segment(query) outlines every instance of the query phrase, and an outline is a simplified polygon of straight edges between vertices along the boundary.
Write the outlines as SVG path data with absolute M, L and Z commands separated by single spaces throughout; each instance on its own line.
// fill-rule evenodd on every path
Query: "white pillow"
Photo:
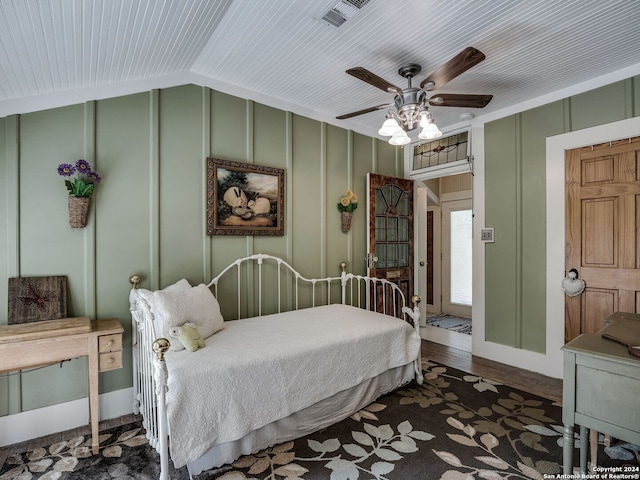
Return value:
M 155 303 L 154 292 L 146 289 L 135 289 L 134 291 L 145 300 L 148 304 L 154 320 L 154 326 L 156 326 L 157 333 L 163 334 L 162 333 L 163 318 L 158 318 L 158 314 Z M 184 278 L 168 286 L 159 291 L 167 292 L 178 291 L 185 291 L 190 289 L 192 285 Z
M 156 291 L 154 295 L 155 306 L 159 316 L 163 319 L 162 331 L 165 338 L 170 338 L 169 329 L 183 325 L 187 322 L 192 322 L 204 340 L 223 328 L 224 320 L 221 314 L 219 304 L 210 289 L 204 283 L 186 290 Z M 171 349 L 181 351 L 184 347 L 181 342 L 172 342 Z

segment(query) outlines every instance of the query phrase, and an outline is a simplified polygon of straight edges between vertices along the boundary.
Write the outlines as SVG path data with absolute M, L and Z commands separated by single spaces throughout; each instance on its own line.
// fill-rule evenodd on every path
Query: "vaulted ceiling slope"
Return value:
M 541 103 L 640 74 L 640 2 L 633 0 L 201 0 L 0 0 L 0 116 L 193 82 L 375 136 L 384 118 L 384 109 L 340 121 L 335 116 L 390 102 L 393 96 L 344 72 L 359 65 L 403 89 L 407 81 L 398 74 L 399 67 L 413 62 L 422 65 L 416 84 L 469 45 L 485 53 L 487 59 L 447 83 L 438 93 L 491 94 L 494 100 L 484 109 L 431 106 L 431 111 L 442 130 L 460 124 L 460 115 L 470 111 L 477 117 L 490 118 L 537 99 Z M 340 27 L 333 26 L 323 17 L 333 9 L 331 21 L 347 18 Z

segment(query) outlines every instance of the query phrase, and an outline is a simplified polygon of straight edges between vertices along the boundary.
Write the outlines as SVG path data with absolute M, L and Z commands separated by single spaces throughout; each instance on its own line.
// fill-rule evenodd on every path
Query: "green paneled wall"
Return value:
M 69 315 L 88 315 L 94 318 L 119 317 L 125 328 L 124 369 L 101 374 L 101 392 L 131 387 L 131 332 L 128 298 L 128 278 L 133 272 L 142 275 L 144 288 L 161 288 L 185 276 L 193 285 L 210 279 L 233 259 L 259 252 L 282 256 L 309 278 L 339 274 L 339 262 L 348 261 L 352 271 L 363 274 L 366 245 L 366 172 L 403 176 L 402 152 L 382 141 L 202 87 L 187 85 L 0 119 L 0 220 L 4 234 L 0 238 L 0 324 L 6 323 L 8 276 L 67 275 L 69 286 Z M 281 237 L 208 237 L 205 233 L 205 160 L 207 156 L 276 167 L 285 169 L 285 235 Z M 86 396 L 86 360 L 81 359 L 29 373 L 0 378 L 0 416 Z M 60 162 L 72 162 L 79 158 L 90 160 L 103 179 L 92 199 L 89 223 L 85 229 L 73 230 L 68 226 L 66 189 L 55 169 Z M 336 205 L 345 189 L 352 188 L 362 201 L 349 234 L 342 233 Z M 224 314 L 230 310 L 224 303 L 230 291 L 219 294 Z M 249 298 L 243 308 L 253 311 L 255 299 Z
M 517 208 L 515 202 L 519 191 L 517 177 L 516 118 L 514 116 L 498 120 L 485 126 L 485 151 L 485 219 L 486 225 L 495 229 L 497 242 L 486 244 L 485 259 L 485 340 L 515 346 L 517 322 L 511 321 L 516 318 L 517 286 Z
M 594 126 L 613 122 L 634 116 L 632 113 L 633 100 L 632 89 L 632 80 L 630 79 L 625 81 L 619 82 L 599 88 L 599 89 L 574 96 L 570 98 L 571 131 L 578 130 Z
M 159 241 L 159 251 L 162 262 L 160 272 L 160 284 L 166 285 L 185 275 L 185 271 L 203 274 L 204 251 L 202 243 L 203 231 L 202 221 L 205 210 L 201 201 L 205 194 L 203 155 L 203 132 L 202 124 L 203 108 L 200 88 L 193 86 L 186 86 L 159 92 L 159 125 L 158 134 L 159 156 Z
M 563 131 L 565 123 L 565 102 L 560 101 L 521 113 L 520 125 L 522 132 L 537 132 L 533 135 L 521 135 L 520 190 L 519 232 L 520 240 L 520 285 L 523 293 L 520 297 L 519 314 L 522 320 L 519 330 L 521 348 L 543 353 L 546 340 L 546 328 L 540 328 L 540 319 L 546 318 L 546 303 L 540 299 L 546 299 L 546 246 L 546 229 L 538 226 L 546 224 L 546 186 L 545 182 L 546 172 L 546 137 L 551 136 Z
M 5 148 L 0 148 L 0 181 L 3 185 L 0 189 L 4 194 L 0 195 L 0 212 L 7 212 L 7 216 L 3 223 L 7 226 L 5 235 L 0 235 L 0 252 L 6 254 L 0 260 L 0 280 L 15 275 L 17 270 L 16 238 L 17 224 L 16 214 L 18 201 L 17 194 L 19 186 L 17 182 L 17 163 L 15 159 L 17 155 L 16 129 L 17 125 L 16 116 L 0 119 L 0 144 Z M 19 410 L 19 405 L 15 405 L 16 395 L 11 396 L 9 392 L 18 390 L 20 386 L 20 376 L 7 377 L 0 375 L 0 412 L 4 413 Z M 0 288 L 0 305 L 7 306 L 7 288 Z
M 485 340 L 537 352 L 544 353 L 546 340 L 546 182 L 546 138 L 552 136 L 636 116 L 640 110 L 640 77 L 635 77 L 559 101 L 490 122 L 485 125 L 485 220 L 487 226 L 495 228 L 496 241 L 485 245 Z
M 19 145 L 19 250 L 19 271 L 21 276 L 67 275 L 69 289 L 80 294 L 69 297 L 69 309 L 73 312 L 92 310 L 93 304 L 87 297 L 86 283 L 88 270 L 84 267 L 87 255 L 92 249 L 90 232 L 86 231 L 89 235 L 66 235 L 70 227 L 65 222 L 67 196 L 62 178 L 57 176 L 56 167 L 60 158 L 84 157 L 84 108 L 80 105 L 28 114 L 21 116 L 19 124 L 20 139 L 28 137 L 33 140 Z M 63 392 L 74 399 L 87 395 L 86 359 L 74 360 L 61 369 L 56 366 L 39 369 L 22 377 L 22 389 L 21 408 L 27 410 L 48 404 L 53 389 Z M 51 241 L 55 237 L 64 238 L 64 242 Z M 60 151 L 60 156 L 53 154 L 52 147 Z

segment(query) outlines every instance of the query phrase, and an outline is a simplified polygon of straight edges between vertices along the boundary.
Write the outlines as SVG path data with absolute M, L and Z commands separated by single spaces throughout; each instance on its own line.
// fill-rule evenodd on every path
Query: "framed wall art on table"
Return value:
M 24 323 L 57 319 L 67 317 L 67 276 L 42 276 L 40 277 L 14 277 L 8 279 L 8 324 Z
M 284 169 L 212 158 L 207 158 L 206 186 L 207 235 L 263 236 L 284 236 Z

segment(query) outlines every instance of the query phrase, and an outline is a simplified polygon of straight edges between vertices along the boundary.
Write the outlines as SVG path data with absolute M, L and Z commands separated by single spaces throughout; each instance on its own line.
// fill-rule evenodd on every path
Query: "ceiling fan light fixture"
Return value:
M 378 132 L 379 135 L 384 136 L 393 136 L 397 131 L 401 130 L 401 129 L 398 123 L 394 118 L 388 116 L 384 122 Z
M 378 132 L 381 136 L 391 136 L 388 142 L 392 145 L 407 145 L 411 140 L 407 133 L 415 128 L 419 125 L 421 129 L 418 139 L 434 139 L 442 136 L 442 133 L 436 125 L 432 115 L 423 101 L 417 104 L 405 105 L 401 116 L 392 111 L 387 115 L 386 119 Z
M 424 110 L 420 112 L 421 119 L 419 124 L 422 129 L 424 129 L 428 124 L 433 122 L 433 118 L 430 112 L 426 110 Z
M 425 126 L 418 136 L 418 138 L 423 139 L 434 139 L 442 136 L 442 132 L 439 129 L 435 123 L 431 122 Z
M 391 136 L 389 143 L 393 145 L 405 145 L 411 141 L 407 133 L 420 127 L 419 139 L 432 139 L 443 136 L 429 111 L 429 106 L 473 108 L 484 108 L 491 100 L 493 95 L 459 94 L 440 94 L 428 96 L 428 92 L 436 90 L 485 59 L 485 55 L 474 47 L 467 47 L 422 81 L 419 88 L 412 86 L 412 80 L 421 70 L 421 66 L 413 63 L 400 68 L 397 74 L 407 79 L 407 88 L 400 88 L 363 67 L 349 68 L 346 73 L 383 91 L 394 94 L 393 104 L 383 104 L 336 117 L 341 120 L 387 108 L 392 107 L 378 132 L 379 136 Z M 468 113 L 467 119 L 472 118 L 472 114 Z M 356 0 L 340 0 L 344 2 Z
M 403 129 L 399 129 L 399 130 L 395 132 L 389 141 L 390 144 L 393 145 L 399 146 L 408 144 L 411 140 L 409 136 L 407 134 Z

